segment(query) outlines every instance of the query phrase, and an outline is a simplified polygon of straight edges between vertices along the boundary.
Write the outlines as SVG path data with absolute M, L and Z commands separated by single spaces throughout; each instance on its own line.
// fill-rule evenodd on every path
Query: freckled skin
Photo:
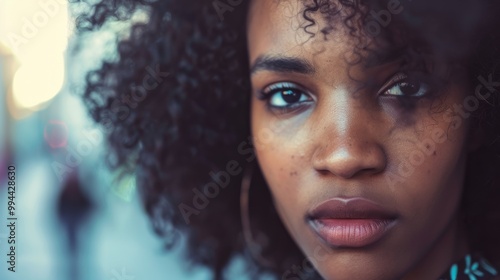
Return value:
M 352 73 L 365 80 L 373 76 L 383 85 L 398 69 L 396 65 L 380 69 L 365 69 L 360 65 L 350 65 L 345 61 L 346 54 L 353 49 L 350 39 L 341 25 L 324 39 L 323 35 L 313 39 L 299 27 L 306 25 L 300 13 L 301 1 L 278 1 L 254 0 L 251 5 L 248 20 L 248 42 L 250 65 L 263 55 L 283 55 L 307 60 L 314 68 L 314 74 L 282 73 L 263 69 L 252 74 L 251 80 L 253 91 L 251 115 L 252 129 L 258 161 L 274 198 L 276 208 L 291 236 L 325 279 L 436 279 L 456 259 L 469 250 L 457 214 L 463 189 L 464 171 L 467 155 L 469 124 L 465 119 L 459 128 L 451 128 L 440 113 L 430 113 L 431 98 L 412 103 L 398 102 L 396 98 L 381 97 L 371 89 L 356 90 L 359 85 L 350 78 Z M 362 196 L 377 202 L 399 214 L 397 224 L 385 238 L 371 246 L 355 249 L 337 249 L 326 246 L 306 223 L 304 216 L 316 204 L 336 196 Z M 313 96 L 313 102 L 305 109 L 283 114 L 271 111 L 264 100 L 257 98 L 257 93 L 272 83 L 289 82 L 299 84 Z M 436 144 L 431 156 L 424 155 L 423 162 L 413 165 L 413 172 L 401 177 L 400 165 L 412 156 L 423 139 L 430 139 L 432 129 L 441 129 L 447 132 L 445 142 Z M 451 84 L 442 94 L 445 108 L 463 103 L 467 85 Z M 390 174 L 396 174 L 398 179 L 392 185 L 388 180 Z M 319 247 L 327 258 L 320 258 L 314 253 Z M 258 139 L 264 130 L 271 133 L 264 139 Z

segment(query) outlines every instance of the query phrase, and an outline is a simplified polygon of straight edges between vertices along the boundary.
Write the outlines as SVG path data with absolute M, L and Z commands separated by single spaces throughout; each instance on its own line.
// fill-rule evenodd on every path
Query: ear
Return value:
M 472 125 L 469 131 L 467 145 L 467 149 L 469 153 L 474 152 L 477 150 L 484 144 L 486 136 L 482 127 L 476 124 Z

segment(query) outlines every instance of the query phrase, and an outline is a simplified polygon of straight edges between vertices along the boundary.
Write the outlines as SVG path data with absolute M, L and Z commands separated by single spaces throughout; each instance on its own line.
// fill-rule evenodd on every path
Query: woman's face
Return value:
M 318 31 L 324 27 L 320 15 L 313 15 L 317 23 L 308 30 L 317 34 L 313 38 L 302 29 L 309 23 L 302 16 L 302 1 L 281 1 L 253 0 L 248 19 L 248 44 L 251 69 L 252 97 L 251 122 L 258 161 L 272 193 L 277 211 L 294 240 L 325 279 L 436 279 L 460 253 L 465 243 L 459 235 L 457 214 L 463 186 L 463 178 L 468 142 L 468 111 L 464 108 L 465 86 L 454 82 L 439 90 L 431 83 L 425 69 L 411 69 L 403 60 L 394 57 L 366 66 L 362 63 L 352 64 L 354 44 L 343 25 L 339 24 L 326 36 Z

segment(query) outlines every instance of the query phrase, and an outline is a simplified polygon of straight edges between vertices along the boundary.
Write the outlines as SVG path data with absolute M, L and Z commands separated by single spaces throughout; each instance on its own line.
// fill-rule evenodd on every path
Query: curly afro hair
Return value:
M 105 59 L 99 68 L 88 73 L 83 98 L 92 118 L 105 128 L 110 149 L 109 162 L 114 167 L 125 167 L 135 173 L 145 209 L 159 235 L 167 238 L 179 230 L 187 240 L 187 257 L 194 263 L 211 268 L 215 279 L 223 279 L 225 270 L 234 257 L 244 256 L 253 280 L 266 273 L 279 278 L 294 265 L 302 265 L 305 258 L 286 231 L 274 208 L 272 200 L 253 153 L 249 122 L 250 89 L 246 37 L 246 19 L 249 2 L 241 0 L 180 1 L 168 0 L 89 0 L 90 10 L 79 15 L 77 22 L 81 34 L 106 28 L 108 22 L 129 21 L 138 11 L 146 15 L 147 20 L 132 24 L 127 36 L 117 38 L 116 55 Z M 358 64 L 377 58 L 381 51 L 372 50 L 370 57 L 360 55 L 367 50 L 366 38 L 377 40 L 386 52 L 403 47 L 414 50 L 412 58 L 417 63 L 429 53 L 448 66 L 459 65 L 468 71 L 472 95 L 479 80 L 500 81 L 500 1 L 482 0 L 450 1 L 419 1 L 401 0 L 405 10 L 394 17 L 388 26 L 374 25 L 373 15 L 368 11 L 380 11 L 390 1 L 340 0 L 301 0 L 304 4 L 300 15 L 309 23 L 303 28 L 312 36 L 323 36 L 342 25 L 358 40 L 354 53 L 359 54 Z M 494 261 L 500 261 L 499 229 L 490 227 L 500 223 L 500 183 L 498 172 L 500 165 L 500 119 L 498 82 L 489 87 L 490 97 L 473 112 L 473 120 L 485 135 L 485 144 L 469 158 L 466 176 L 466 187 L 462 210 L 468 226 L 471 243 Z M 258 231 L 256 243 L 245 242 L 240 210 L 240 189 L 244 168 L 255 164 L 249 207 L 252 228 Z M 310 27 L 316 24 L 313 13 L 320 13 L 329 25 L 316 34 Z M 308 277 L 312 279 L 321 278 L 313 270 Z M 215 193 L 199 194 L 212 186 Z M 255 251 L 264 261 L 253 258 Z M 214 182 L 223 188 L 214 188 Z

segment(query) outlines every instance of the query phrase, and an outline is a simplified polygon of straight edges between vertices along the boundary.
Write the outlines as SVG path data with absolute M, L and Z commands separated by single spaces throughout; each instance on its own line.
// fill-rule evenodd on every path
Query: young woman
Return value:
M 133 24 L 129 36 L 119 39 L 116 58 L 104 62 L 101 68 L 89 74 L 84 98 L 94 119 L 107 129 L 114 166 L 127 166 L 136 174 L 145 207 L 159 233 L 168 236 L 173 234 L 172 226 L 187 237 L 190 260 L 213 269 L 215 279 L 222 279 L 226 268 L 235 257 L 244 256 L 253 280 L 265 274 L 280 279 L 499 279 L 500 245 L 500 184 L 498 172 L 500 165 L 500 69 L 500 3 L 496 1 L 423 1 L 295 0 L 137 1 L 115 0 L 93 4 L 93 11 L 80 17 L 81 29 L 96 29 L 113 20 L 127 20 L 139 11 L 148 14 L 146 22 Z

